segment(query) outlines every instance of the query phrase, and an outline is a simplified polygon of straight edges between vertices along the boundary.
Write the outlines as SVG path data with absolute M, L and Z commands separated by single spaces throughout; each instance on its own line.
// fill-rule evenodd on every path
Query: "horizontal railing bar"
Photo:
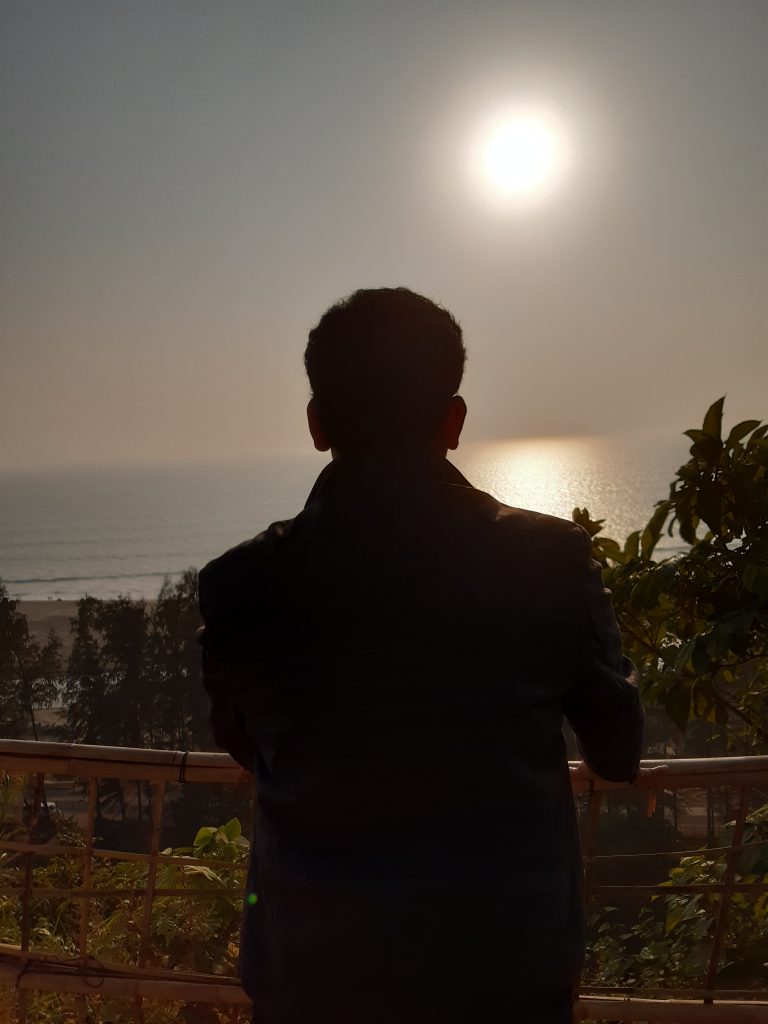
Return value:
M 660 894 L 699 893 L 719 894 L 725 891 L 726 887 L 725 883 L 710 883 L 672 884 L 658 883 L 660 884 L 593 884 L 592 891 L 631 892 L 655 891 Z M 768 881 L 760 883 L 735 883 L 728 886 L 728 890 L 760 892 L 768 890 Z
M 16 896 L 28 891 L 33 898 L 42 899 L 55 896 L 68 898 L 133 896 L 144 895 L 147 889 L 139 887 L 130 887 L 109 889 L 59 888 L 33 888 L 29 891 L 23 886 L 0 887 L 0 896 Z M 671 894 L 698 893 L 717 895 L 725 890 L 724 883 L 697 883 L 668 885 L 663 883 L 657 884 L 594 884 L 591 890 L 605 892 L 655 892 L 660 895 Z M 158 896 L 189 895 L 217 895 L 229 898 L 244 898 L 245 890 L 233 890 L 211 887 L 156 888 L 152 891 Z M 729 887 L 732 891 L 761 892 L 768 890 L 768 881 L 751 883 L 736 883 Z
M 45 756 L 39 757 L 30 750 L 23 754 L 13 755 L 0 752 L 0 768 L 22 773 L 43 772 L 49 775 L 74 776 L 85 779 L 93 777 L 137 781 L 151 781 L 182 782 L 191 784 L 214 783 L 235 786 L 250 786 L 252 781 L 235 762 L 218 766 L 185 766 L 182 773 L 182 766 L 151 762 L 115 761 L 71 758 L 64 761 Z
M 2 739 L 0 743 L 0 767 L 10 766 L 68 776 L 85 777 L 100 775 L 107 777 L 163 779 L 193 782 L 214 781 L 234 783 L 243 781 L 241 768 L 228 754 L 205 751 L 181 751 L 59 743 L 43 741 Z M 693 788 L 768 784 L 768 755 L 734 757 L 657 759 L 642 761 L 640 774 L 631 785 L 632 789 L 658 791 Z M 609 782 L 598 777 L 590 778 L 577 774 L 572 781 L 574 792 L 609 791 L 630 788 L 628 783 Z M 580 762 L 571 762 L 572 768 Z
M 90 995 L 107 995 L 129 997 L 138 997 L 177 1002 L 200 1002 L 224 1005 L 248 1005 L 252 1002 L 240 986 L 228 984 L 222 978 L 218 983 L 181 981 L 111 975 L 79 969 L 67 973 L 60 967 L 55 970 L 49 969 L 28 970 L 24 964 L 16 965 L 0 963 L 0 980 L 21 990 L 38 990 Z
M 600 986 L 584 985 L 579 988 L 579 996 L 592 995 L 606 996 L 613 995 L 633 998 L 698 1000 L 711 998 L 713 994 L 712 989 L 646 987 L 642 986 Z M 755 989 L 714 989 L 717 1000 L 745 1000 L 768 1001 L 768 989 L 757 988 Z
M 151 748 L 139 748 L 28 740 L 0 739 L 0 757 L 7 755 L 23 755 L 30 749 L 36 750 L 41 758 L 63 760 L 73 759 L 82 760 L 113 761 L 126 763 L 168 765 L 179 768 L 183 759 L 187 767 L 198 766 L 221 768 L 239 767 L 229 754 L 212 751 L 186 751 Z
M 24 843 L 12 841 L 0 840 L 0 850 L 7 850 L 15 852 L 30 852 L 45 856 L 82 856 L 83 847 L 61 845 L 49 843 Z M 157 855 L 157 861 L 166 864 L 178 864 L 192 866 L 204 866 L 218 870 L 222 868 L 235 869 L 243 869 L 243 865 L 232 862 L 214 860 L 181 855 L 169 855 L 161 853 Z M 127 851 L 118 851 L 99 848 L 93 848 L 90 855 L 103 859 L 148 862 L 151 858 L 151 854 Z
M 102 960 L 89 955 L 84 960 L 76 955 L 67 958 L 58 953 L 50 953 L 43 951 L 23 951 L 17 946 L 0 943 L 0 963 L 6 958 L 10 958 L 28 963 L 31 969 L 55 967 L 59 967 L 68 972 L 75 970 L 87 970 L 93 973 L 102 972 L 113 975 L 122 973 L 147 978 L 198 981 L 239 986 L 241 981 L 235 976 L 218 975 L 199 971 L 182 971 L 171 968 L 151 967 L 142 968 L 134 965 Z
M 710 1004 L 680 1000 L 654 1000 L 635 998 L 586 997 L 577 1001 L 574 1007 L 574 1020 L 588 1019 L 623 1023 L 641 1021 L 647 1024 L 768 1024 L 768 1003 L 748 1002 L 742 1003 L 714 1001 Z
M 80 970 L 69 972 L 24 969 L 26 965 L 8 965 L 0 963 L 0 978 L 22 990 L 42 990 L 86 995 L 137 996 L 166 1001 L 214 1003 L 220 1005 L 248 1005 L 251 1001 L 241 988 L 223 983 L 195 982 L 180 980 L 112 976 L 96 972 Z M 575 1020 L 591 1018 L 627 1022 L 642 1020 L 654 1024 L 768 1024 L 768 1002 L 751 1002 L 715 1001 L 709 1005 L 687 1000 L 661 999 L 657 1000 L 623 996 L 616 997 L 584 996 L 577 1000 L 574 1009 Z
M 738 846 L 700 847 L 692 849 L 652 852 L 603 854 L 583 857 L 585 863 L 589 862 L 657 858 L 675 859 L 690 856 L 708 856 L 732 851 L 736 852 L 768 845 L 768 839 L 742 843 Z M 27 843 L 0 839 L 0 850 L 5 850 L 22 853 L 32 852 L 42 856 L 82 856 L 83 846 L 68 846 L 50 843 Z M 182 855 L 176 855 L 157 854 L 157 860 L 167 864 L 197 865 L 208 866 L 215 864 L 217 870 L 221 868 L 235 869 L 242 866 L 232 862 L 218 861 Z M 151 860 L 151 855 L 137 852 L 111 850 L 95 847 L 91 852 L 92 856 L 104 859 L 124 860 L 145 862 Z
M 52 897 L 71 899 L 102 897 L 106 898 L 129 897 L 137 898 L 146 894 L 149 890 L 145 888 L 86 889 L 82 888 L 65 889 L 61 888 L 36 888 L 28 889 L 22 885 L 14 887 L 0 887 L 0 896 L 17 896 L 29 892 L 30 898 L 40 900 Z M 157 896 L 199 896 L 241 899 L 245 897 L 245 890 L 233 890 L 211 887 L 191 887 L 187 888 L 172 888 L 164 889 L 156 888 L 151 891 Z

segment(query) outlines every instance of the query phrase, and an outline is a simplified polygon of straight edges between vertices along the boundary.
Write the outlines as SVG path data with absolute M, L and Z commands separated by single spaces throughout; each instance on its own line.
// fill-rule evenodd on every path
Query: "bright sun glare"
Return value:
M 548 112 L 535 109 L 518 109 L 499 116 L 487 123 L 475 148 L 475 175 L 481 190 L 492 198 L 511 201 L 517 204 L 525 205 L 546 197 L 560 184 L 567 165 L 567 148 L 565 134 L 559 120 Z

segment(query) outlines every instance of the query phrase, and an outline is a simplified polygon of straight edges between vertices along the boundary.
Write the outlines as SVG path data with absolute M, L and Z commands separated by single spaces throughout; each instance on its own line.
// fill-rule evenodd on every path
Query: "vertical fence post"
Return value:
M 731 845 L 726 855 L 726 866 L 723 879 L 724 886 L 720 899 L 713 938 L 713 944 L 704 987 L 708 991 L 713 989 L 716 976 L 718 972 L 720 958 L 730 906 L 736 872 L 741 852 L 739 848 L 742 844 L 749 801 L 750 788 L 743 785 L 740 789 L 740 800 Z M 713 996 L 707 995 L 704 1000 L 705 1003 L 713 1003 Z
M 82 888 L 86 890 L 90 889 L 92 884 L 92 854 L 98 789 L 98 782 L 96 777 L 91 777 L 88 783 L 88 808 L 85 838 L 85 844 L 82 851 L 83 864 L 82 869 Z M 84 969 L 87 965 L 87 953 L 90 901 L 91 897 L 83 895 L 80 902 L 80 919 L 79 952 L 81 963 Z M 87 1017 L 87 1004 L 86 997 L 79 994 L 76 998 L 76 1011 L 78 1024 L 85 1024 Z
M 154 794 L 150 843 L 148 871 L 144 902 L 139 955 L 139 967 L 145 967 L 149 951 L 151 915 L 154 892 L 156 882 L 160 837 L 165 790 L 165 780 L 152 783 Z
M 161 779 L 157 782 L 152 783 L 154 794 L 152 810 L 149 860 L 142 918 L 139 953 L 139 967 L 145 967 L 149 952 L 151 919 L 152 907 L 157 874 L 158 858 L 165 791 L 165 781 Z M 137 1020 L 141 1021 L 143 1017 L 143 1001 L 141 996 L 137 996 L 136 1000 Z
M 25 856 L 25 864 L 23 890 L 21 898 L 22 907 L 20 937 L 20 949 L 22 953 L 28 952 L 30 943 L 31 921 L 31 900 L 33 873 L 33 854 L 30 850 Z M 28 844 L 33 844 L 38 819 L 40 803 L 44 789 L 45 772 L 38 772 L 35 776 L 35 783 L 33 791 L 32 806 L 29 811 L 28 828 Z M 26 990 L 19 990 L 18 995 L 19 1024 L 24 1024 L 27 1020 L 27 1010 L 28 994 Z
M 33 852 L 28 852 L 25 856 L 24 890 L 22 896 L 21 942 L 20 947 L 22 952 L 27 952 L 29 948 L 31 925 L 31 903 L 33 860 Z M 38 819 L 40 802 L 44 784 L 44 772 L 38 772 L 35 777 L 32 806 L 29 812 L 28 837 L 28 843 L 33 844 Z
M 582 841 L 582 852 L 584 860 L 583 891 L 583 898 L 585 905 L 589 902 L 591 895 L 591 889 L 594 853 L 596 846 L 596 839 L 602 800 L 602 791 L 595 790 L 590 781 L 590 787 L 586 831 Z
M 92 857 L 97 798 L 97 779 L 94 777 L 89 780 L 88 791 L 88 812 L 85 839 L 85 845 L 82 852 L 83 859 L 82 888 L 86 890 L 91 888 L 92 878 Z M 85 896 L 81 899 L 80 918 L 79 953 L 82 965 L 86 967 L 90 898 Z

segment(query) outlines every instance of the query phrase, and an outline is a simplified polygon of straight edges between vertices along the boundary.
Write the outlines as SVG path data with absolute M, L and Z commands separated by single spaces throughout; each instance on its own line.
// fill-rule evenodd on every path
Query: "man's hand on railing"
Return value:
M 599 777 L 589 767 L 585 761 L 580 761 L 575 765 L 569 764 L 570 775 L 572 784 L 582 780 L 589 781 Z
M 575 765 L 569 765 L 572 784 L 581 781 L 591 781 L 602 778 L 588 766 L 586 762 L 582 760 Z M 666 763 L 661 765 L 657 765 L 641 767 L 638 775 L 635 780 L 659 773 L 667 772 L 669 766 Z

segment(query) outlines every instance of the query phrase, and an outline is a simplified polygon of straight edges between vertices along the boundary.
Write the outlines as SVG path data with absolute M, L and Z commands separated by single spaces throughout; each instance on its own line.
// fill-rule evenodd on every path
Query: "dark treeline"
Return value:
M 196 571 L 188 570 L 178 582 L 165 582 L 155 603 L 121 597 L 107 602 L 86 597 L 78 602 L 77 617 L 72 620 L 73 645 L 64 676 L 63 697 L 66 713 L 61 735 L 71 742 L 92 744 L 177 749 L 204 749 L 211 746 L 206 697 L 200 683 L 199 650 L 194 637 L 199 624 Z
M 42 643 L 33 637 L 21 608 L 0 582 L 0 736 L 5 738 L 44 739 L 96 745 L 187 750 L 212 749 L 207 700 L 200 678 L 200 650 L 195 638 L 200 622 L 197 604 L 197 571 L 190 568 L 178 581 L 165 581 L 155 601 L 82 597 L 70 622 L 69 654 L 64 656 L 62 638 L 51 631 Z M 97 833 L 102 844 L 116 848 L 130 848 L 144 834 L 151 811 L 152 786 L 102 777 L 97 788 Z M 222 791 L 222 787 L 198 785 L 181 789 L 168 803 L 164 820 L 164 841 L 175 844 L 187 841 L 202 821 L 223 821 L 235 814 L 245 815 L 242 792 Z M 84 781 L 74 783 L 84 792 Z
M 4 586 L 0 580 L 0 736 L 10 738 L 30 737 L 39 739 L 38 721 L 36 713 L 40 708 L 53 706 L 63 679 L 62 641 L 52 630 L 42 645 L 30 635 L 26 618 L 18 609 L 18 602 L 10 599 Z
M 62 705 L 59 724 L 46 730 L 49 738 L 87 744 L 178 749 L 204 749 L 211 746 L 206 698 L 200 682 L 199 649 L 194 637 L 199 624 L 196 570 L 188 570 L 177 582 L 165 581 L 155 602 L 122 597 L 108 601 L 86 596 L 77 602 L 77 614 L 71 621 L 71 648 L 68 658 L 62 657 L 62 639 L 51 632 L 43 645 L 31 636 L 25 615 L 0 583 L 0 733 L 5 737 L 42 738 L 37 712 L 43 708 Z

